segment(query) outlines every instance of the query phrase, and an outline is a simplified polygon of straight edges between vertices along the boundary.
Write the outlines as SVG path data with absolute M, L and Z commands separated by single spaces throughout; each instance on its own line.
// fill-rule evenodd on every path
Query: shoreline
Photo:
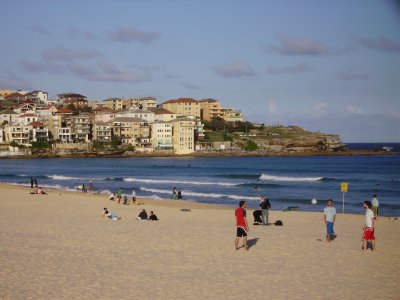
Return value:
M 188 157 L 306 157 L 329 156 L 362 156 L 385 155 L 400 155 L 400 152 L 387 151 L 378 149 L 380 150 L 352 150 L 333 152 L 284 152 L 280 153 L 274 152 L 259 152 L 261 151 L 247 152 L 243 151 L 237 152 L 218 151 L 196 152 L 190 154 L 178 155 L 167 153 L 139 153 L 133 152 L 113 154 L 102 154 L 90 152 L 80 153 L 75 153 L 70 155 L 42 154 L 19 155 L 11 156 L 0 156 L 0 159 L 28 159 L 51 158 L 123 158 L 146 157 L 152 158 L 167 157 L 171 158 Z

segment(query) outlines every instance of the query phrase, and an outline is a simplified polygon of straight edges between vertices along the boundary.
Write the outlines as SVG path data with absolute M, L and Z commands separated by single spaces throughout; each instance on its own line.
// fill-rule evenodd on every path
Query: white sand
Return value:
M 377 251 L 361 251 L 362 215 L 338 215 L 335 230 L 338 236 L 332 243 L 325 243 L 325 230 L 322 213 L 294 212 L 270 212 L 270 221 L 282 220 L 285 226 L 250 226 L 250 238 L 252 246 L 249 251 L 234 249 L 235 228 L 233 208 L 184 202 L 142 200 L 146 204 L 124 206 L 108 200 L 106 196 L 92 196 L 84 194 L 52 191 L 47 196 L 29 195 L 30 188 L 0 185 L 0 207 L 2 214 L 0 221 L 0 299 L 241 299 L 400 299 L 400 221 L 392 221 L 384 217 L 378 219 L 376 229 Z M 155 211 L 161 221 L 155 222 L 134 220 L 142 208 Z M 127 217 L 127 220 L 115 221 L 101 218 L 103 207 Z M 253 222 L 252 210 L 248 209 L 248 221 Z M 179 208 L 190 208 L 191 212 L 182 212 Z

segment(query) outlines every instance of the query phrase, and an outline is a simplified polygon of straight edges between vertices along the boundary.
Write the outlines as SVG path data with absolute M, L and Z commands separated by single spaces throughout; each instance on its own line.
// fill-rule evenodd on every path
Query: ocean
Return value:
M 256 208 L 258 204 L 258 196 L 261 194 L 270 199 L 272 209 L 280 210 L 293 206 L 305 211 L 322 211 L 329 197 L 333 199 L 338 212 L 342 212 L 342 203 L 344 195 L 344 213 L 364 214 L 362 204 L 364 200 L 370 200 L 375 193 L 380 201 L 380 214 L 387 216 L 400 216 L 400 155 L 376 155 L 372 156 L 321 156 L 299 157 L 252 157 L 140 158 L 62 158 L 40 159 L 14 159 L 0 160 L 0 182 L 29 186 L 31 176 L 36 176 L 39 185 L 46 189 L 54 188 L 68 190 L 75 190 L 82 184 L 88 185 L 91 179 L 94 184 L 94 191 L 108 197 L 108 194 L 122 188 L 124 194 L 131 195 L 134 191 L 138 197 L 158 199 L 171 198 L 173 187 L 182 190 L 183 200 L 236 206 L 240 199 L 247 200 L 249 208 Z M 348 192 L 343 194 L 341 190 L 341 182 L 348 182 Z M 314 197 L 319 202 L 315 205 L 310 204 Z

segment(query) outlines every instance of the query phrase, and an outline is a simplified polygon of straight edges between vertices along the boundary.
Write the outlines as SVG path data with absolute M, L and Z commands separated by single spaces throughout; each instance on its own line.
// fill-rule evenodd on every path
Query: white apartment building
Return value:
M 172 150 L 174 149 L 173 145 L 172 132 L 172 123 L 161 121 L 155 121 L 151 126 L 151 141 L 152 145 L 155 150 Z
M 154 112 L 150 111 L 140 110 L 130 109 L 130 110 L 118 112 L 115 115 L 116 118 L 137 118 L 142 119 L 150 123 L 154 122 L 155 118 L 155 116 Z

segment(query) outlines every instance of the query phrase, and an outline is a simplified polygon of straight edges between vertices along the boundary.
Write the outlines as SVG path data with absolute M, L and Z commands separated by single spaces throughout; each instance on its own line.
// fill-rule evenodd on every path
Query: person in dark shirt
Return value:
M 155 221 L 159 220 L 156 215 L 155 215 L 153 211 L 150 212 L 149 220 Z
M 141 209 L 143 210 L 139 213 L 138 218 L 138 220 L 147 220 L 148 218 L 148 217 L 147 213 L 145 209 Z

